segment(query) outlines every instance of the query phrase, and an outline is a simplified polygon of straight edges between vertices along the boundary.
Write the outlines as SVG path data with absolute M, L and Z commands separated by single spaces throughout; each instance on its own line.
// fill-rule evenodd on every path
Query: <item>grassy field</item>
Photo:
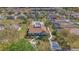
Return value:
M 39 40 L 37 46 L 38 51 L 50 51 L 50 46 L 49 41 L 47 41 Z
M 35 50 L 27 40 L 28 39 L 22 38 L 24 39 L 20 39 L 16 42 L 12 42 L 14 43 L 9 44 L 9 46 L 2 50 L 7 51 L 34 51 Z
M 60 33 L 56 33 L 59 34 L 57 36 L 57 40 L 60 44 L 62 46 L 65 48 L 68 48 L 66 47 L 70 46 L 70 48 L 79 48 L 79 36 L 69 33 L 69 31 L 65 30 L 61 31 Z
M 6 28 L 8 29 L 2 30 L 0 32 L 0 50 L 6 50 L 10 51 L 8 50 L 13 51 L 23 51 L 21 50 L 25 51 L 23 50 L 27 51 L 30 50 L 28 51 L 33 50 L 34 50 L 30 43 L 27 41 L 28 40 L 24 38 L 25 34 L 26 34 L 27 24 L 25 23 L 24 25 L 23 22 L 22 24 L 23 20 L 0 20 L 0 24 L 6 25 L 4 26 L 6 27 L 11 24 L 17 24 L 21 23 L 20 25 L 21 26 L 21 30 L 19 31 L 12 29 Z

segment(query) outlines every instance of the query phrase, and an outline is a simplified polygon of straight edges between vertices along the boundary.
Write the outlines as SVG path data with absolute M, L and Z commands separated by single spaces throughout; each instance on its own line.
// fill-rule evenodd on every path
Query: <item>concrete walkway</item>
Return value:
M 47 30 L 48 29 L 50 36 L 48 39 L 49 39 L 50 46 L 51 50 L 53 50 L 52 45 L 52 41 L 50 41 L 54 39 L 52 34 L 48 26 Z
M 37 43 L 36 38 L 37 40 L 38 36 L 34 38 L 29 41 L 32 45 L 34 49 L 35 48 L 37 50 L 38 50 L 36 45 Z

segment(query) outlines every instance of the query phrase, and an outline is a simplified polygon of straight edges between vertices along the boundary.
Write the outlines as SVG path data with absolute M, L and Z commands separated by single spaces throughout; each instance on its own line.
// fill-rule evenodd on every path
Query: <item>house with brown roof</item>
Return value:
M 28 35 L 32 35 L 30 36 L 35 35 L 36 36 L 47 35 L 48 32 L 45 26 L 44 27 L 44 23 L 39 21 L 32 21 L 32 23 L 30 23 L 28 30 Z

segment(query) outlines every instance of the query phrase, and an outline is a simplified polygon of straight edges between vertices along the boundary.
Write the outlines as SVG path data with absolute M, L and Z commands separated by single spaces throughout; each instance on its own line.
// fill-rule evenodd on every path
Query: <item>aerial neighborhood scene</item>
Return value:
M 79 51 L 79 8 L 77 7 L 0 7 L 0 51 Z

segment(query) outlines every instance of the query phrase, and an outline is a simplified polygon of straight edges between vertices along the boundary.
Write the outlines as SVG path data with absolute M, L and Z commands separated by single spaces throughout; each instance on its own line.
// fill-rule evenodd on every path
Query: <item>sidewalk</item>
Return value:
M 51 39 L 54 39 L 52 34 L 49 28 L 47 28 L 49 32 L 50 36 L 48 39 L 49 39 L 50 46 L 51 50 L 53 50 L 52 46 L 52 42 Z

